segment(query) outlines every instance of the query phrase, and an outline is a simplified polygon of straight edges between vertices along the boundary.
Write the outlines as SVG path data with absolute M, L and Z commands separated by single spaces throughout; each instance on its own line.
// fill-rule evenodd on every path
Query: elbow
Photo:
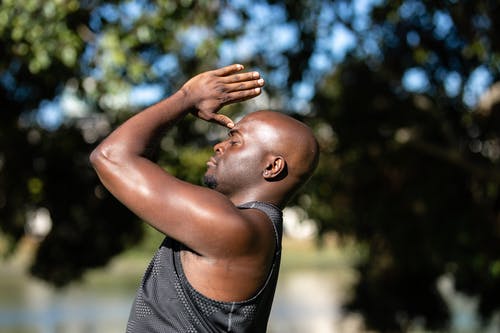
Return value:
M 99 146 L 94 149 L 91 153 L 89 157 L 90 162 L 93 168 L 97 171 L 101 170 L 110 164 L 116 164 L 118 158 L 112 148 L 107 145 L 100 144 Z
M 89 156 L 89 160 L 93 168 L 97 170 L 102 163 L 102 161 L 106 159 L 106 155 L 100 145 L 93 150 Z

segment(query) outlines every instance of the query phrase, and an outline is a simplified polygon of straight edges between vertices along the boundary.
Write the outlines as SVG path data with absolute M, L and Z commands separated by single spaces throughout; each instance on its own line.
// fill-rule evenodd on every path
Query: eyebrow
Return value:
M 236 135 L 241 136 L 242 136 L 241 132 L 239 130 L 235 129 L 231 129 L 230 131 L 229 129 L 228 136 L 232 136 L 236 134 Z

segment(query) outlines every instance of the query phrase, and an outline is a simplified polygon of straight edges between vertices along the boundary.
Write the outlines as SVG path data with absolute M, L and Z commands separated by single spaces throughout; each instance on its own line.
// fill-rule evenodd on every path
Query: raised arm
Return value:
M 233 126 L 231 119 L 217 112 L 225 105 L 245 100 L 259 95 L 264 82 L 256 72 L 242 73 L 243 65 L 233 65 L 199 74 L 184 84 L 182 88 L 171 96 L 139 113 L 128 120 L 113 132 L 92 152 L 90 159 L 102 182 L 109 191 L 126 206 L 144 220 L 160 231 L 182 242 L 200 253 L 213 251 L 217 251 L 218 237 L 223 237 L 225 232 L 238 234 L 245 225 L 240 213 L 226 197 L 215 191 L 188 183 L 175 178 L 146 157 L 146 153 L 168 129 L 190 112 L 201 119 L 218 123 L 229 128 Z

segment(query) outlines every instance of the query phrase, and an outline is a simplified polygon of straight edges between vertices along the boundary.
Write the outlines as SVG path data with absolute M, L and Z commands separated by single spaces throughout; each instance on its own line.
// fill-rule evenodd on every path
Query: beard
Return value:
M 203 179 L 203 183 L 209 188 L 211 189 L 215 189 L 216 188 L 218 184 L 217 183 L 216 177 L 213 175 L 205 175 Z

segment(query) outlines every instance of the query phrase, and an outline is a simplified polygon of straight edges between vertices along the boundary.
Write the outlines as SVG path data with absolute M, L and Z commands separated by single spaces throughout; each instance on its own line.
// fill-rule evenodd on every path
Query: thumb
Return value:
M 233 128 L 234 126 L 234 122 L 228 117 L 222 114 L 215 114 L 212 120 L 221 125 L 229 128 Z

